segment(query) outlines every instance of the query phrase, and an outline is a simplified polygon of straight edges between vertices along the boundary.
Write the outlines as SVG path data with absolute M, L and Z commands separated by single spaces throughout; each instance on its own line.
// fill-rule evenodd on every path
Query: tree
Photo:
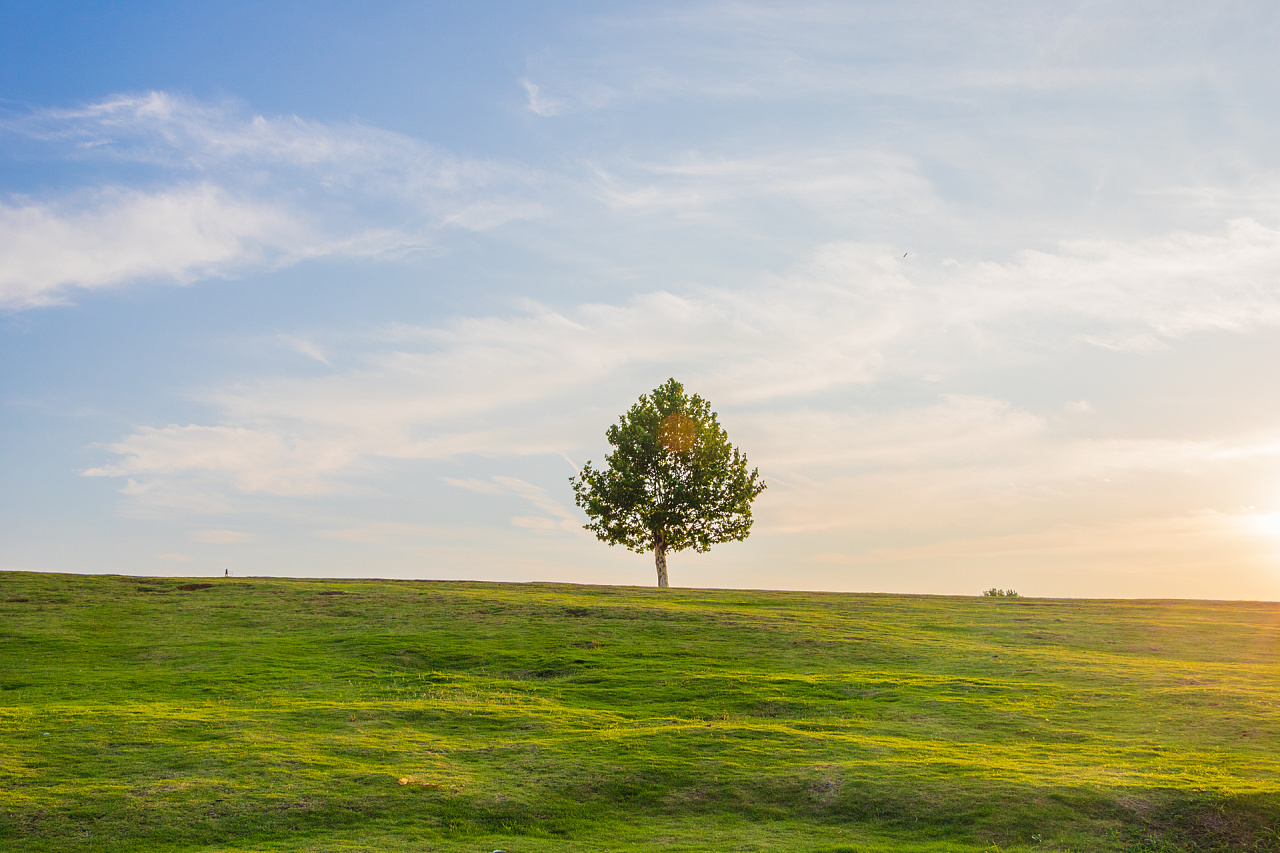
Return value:
M 610 545 L 620 544 L 641 554 L 653 548 L 659 587 L 668 587 L 666 551 L 690 548 L 705 553 L 713 544 L 747 539 L 752 524 L 751 503 L 766 487 L 755 468 L 748 472 L 746 456 L 730 443 L 709 403 L 696 395 L 686 395 L 682 384 L 672 378 L 648 395 L 644 395 L 605 434 L 614 451 L 606 457 L 607 468 L 598 470 L 586 463 L 577 477 L 570 478 L 577 503 L 592 521 L 584 526 Z

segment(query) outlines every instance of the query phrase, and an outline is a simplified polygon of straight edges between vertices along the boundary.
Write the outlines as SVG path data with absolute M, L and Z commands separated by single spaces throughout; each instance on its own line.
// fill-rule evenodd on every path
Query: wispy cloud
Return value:
M 1258 488 L 1280 467 L 1280 431 L 1251 429 L 1225 430 L 1199 439 L 1174 439 L 1156 435 L 1127 439 L 1082 437 L 1077 414 L 1060 419 L 990 398 L 951 396 L 936 404 L 861 414 L 803 411 L 738 415 L 737 439 L 753 449 L 753 463 L 776 475 L 768 496 L 771 505 L 764 528 L 792 533 L 838 530 L 897 535 L 915 531 L 921 537 L 953 536 L 956 529 L 973 531 L 1044 526 L 1045 519 L 1071 519 L 1074 524 L 1091 525 L 1103 519 L 1208 507 L 1224 512 L 1232 507 L 1237 491 Z M 1159 482 L 1160 498 L 1149 496 Z
M 564 102 L 548 98 L 542 94 L 539 86 L 528 79 L 521 79 L 520 83 L 526 91 L 528 110 L 542 117 L 550 117 L 558 114 L 564 109 Z
M 336 488 L 327 478 L 350 473 L 361 462 L 358 449 L 349 443 L 317 436 L 305 438 L 296 431 L 194 425 L 141 428 L 122 441 L 110 446 L 111 451 L 122 458 L 116 463 L 87 470 L 85 476 L 131 477 L 128 491 L 140 498 L 148 498 L 151 485 L 176 479 L 188 482 L 188 491 L 199 492 L 202 479 L 227 480 L 236 492 L 281 495 L 325 494 Z M 169 489 L 163 489 L 162 503 L 170 503 Z
M 289 525 L 331 566 L 361 546 L 398 554 L 408 574 L 435 560 L 470 566 L 531 559 L 543 570 L 585 543 L 565 480 L 574 463 L 601 457 L 604 430 L 639 394 L 672 375 L 708 398 L 766 479 L 752 552 L 787 558 L 826 553 L 829 567 L 910 566 L 932 561 L 1095 561 L 1087 539 L 1105 543 L 1114 568 L 1137 547 L 1177 562 L 1160 537 L 1206 550 L 1272 513 L 1280 469 L 1273 376 L 1280 330 L 1280 199 L 1273 57 L 1280 14 L 1260 0 L 1226 5 L 949 3 L 944 0 L 701 0 L 566 12 L 527 32 L 524 65 L 503 82 L 472 77 L 447 83 L 461 154 L 370 123 L 257 113 L 246 103 L 143 91 L 50 109 L 0 109 L 0 134 L 23 192 L 0 195 L 0 311 L 84 301 L 82 308 L 9 318 L 13 328 L 45 329 L 24 357 L 41 358 L 84 329 L 104 337 L 105 289 L 250 275 L 301 302 L 223 288 L 214 317 L 226 361 L 207 358 L 209 325 L 188 296 L 148 303 L 142 313 L 191 346 L 120 353 L 121 373 L 94 385 L 136 414 L 130 427 L 100 417 L 92 460 L 62 463 L 119 482 L 124 514 L 171 518 L 175 539 L 214 555 L 247 529 L 264 533 L 234 549 L 267 555 Z M 135 352 L 186 384 L 180 404 L 132 404 L 159 374 L 128 369 Z M 366 110 L 395 110 L 394 127 L 441 128 L 439 108 L 379 96 Z M 35 378 L 18 392 L 42 418 L 54 408 Z M 308 275 L 263 275 L 305 261 Z M 314 301 L 299 292 L 310 279 L 324 292 Z M 143 558 L 179 545 L 151 543 Z
M 247 113 L 243 105 L 233 101 L 209 103 L 157 91 L 136 95 L 119 95 L 71 109 L 47 108 L 4 118 L 0 130 L 36 138 L 62 148 L 64 155 L 96 160 L 108 158 L 154 165 L 174 170 L 237 171 L 271 166 L 296 170 L 328 185 L 370 190 L 374 194 L 418 195 L 424 190 L 462 190 L 534 177 L 524 170 L 499 163 L 452 157 L 412 137 L 356 123 L 329 124 L 291 116 L 270 117 Z
M 1277 206 L 1273 140 L 1277 126 L 1262 34 L 1276 32 L 1276 15 L 1258 4 L 1157 11 L 1157 5 L 1080 9 L 999 3 L 976 7 L 938 2 L 783 3 L 715 1 L 599 15 L 588 26 L 587 48 L 546 51 L 528 71 L 542 95 L 564 101 L 563 113 L 593 108 L 579 93 L 589 86 L 608 86 L 610 111 L 661 109 L 665 134 L 693 153 L 672 156 L 673 145 L 653 147 L 646 133 L 617 142 L 616 159 L 592 154 L 594 190 L 615 210 L 676 216 L 678 224 L 767 221 L 758 239 L 777 242 L 796 210 L 779 215 L 778 202 L 798 200 L 820 242 L 860 235 L 923 236 L 947 253 L 963 254 L 966 247 L 999 247 L 988 258 L 1044 241 L 1047 235 L 1128 237 L 1247 216 L 1274 224 Z M 1246 38 L 1255 49 L 1223 50 L 1233 38 Z M 709 110 L 723 133 L 709 132 L 700 123 Z M 752 219 L 767 202 L 775 215 Z
M 849 244 L 826 246 L 789 275 L 737 290 L 703 288 L 683 294 L 646 293 L 619 304 L 584 303 L 566 311 L 532 303 L 520 314 L 459 319 L 443 327 L 390 326 L 341 359 L 349 367 L 317 376 L 267 378 L 199 394 L 217 413 L 216 423 L 142 427 L 109 448 L 117 459 L 85 473 L 130 478 L 141 497 L 149 484 L 191 477 L 224 494 L 317 495 L 343 491 L 379 470 L 379 460 L 438 459 L 471 454 L 580 456 L 593 437 L 588 412 L 600 388 L 639 387 L 675 374 L 724 407 L 769 407 L 769 413 L 743 418 L 763 456 L 776 467 L 801 472 L 814 463 L 835 478 L 833 464 L 910 466 L 960 459 L 987 471 L 1004 470 L 1019 446 L 1038 459 L 1042 480 L 1054 465 L 1073 472 L 1142 467 L 1154 451 L 1155 467 L 1181 467 L 1200 453 L 1147 443 L 1140 451 L 1095 443 L 1081 449 L 1058 437 L 1051 454 L 1038 443 L 1051 429 L 1046 414 L 1019 410 L 1000 400 L 954 394 L 922 409 L 871 416 L 811 408 L 815 394 L 897 378 L 931 379 L 993 347 L 1062 352 L 1087 340 L 1109 347 L 1151 346 L 1206 332 L 1241 333 L 1280 325 L 1280 232 L 1244 220 L 1215 235 L 1178 234 L 1134 243 L 1068 244 L 1059 253 L 1031 252 L 1006 264 L 942 264 L 924 268 L 874 248 Z M 1064 417 L 1088 417 L 1088 410 L 1064 398 Z
M 1252 22 L 1266 28 L 1269 16 L 1250 4 L 1222 8 L 1207 16 L 1203 10 L 1172 10 L 1155 4 L 1092 8 L 1086 13 L 1072 6 L 1045 8 L 1005 2 L 972 6 L 941 2 L 751 2 L 715 0 L 597 16 L 590 29 L 595 52 L 559 51 L 545 55 L 533 68 L 554 92 L 572 92 L 585 81 L 608 87 L 621 98 L 642 99 L 687 95 L 725 99 L 792 99 L 836 95 L 894 96 L 922 101 L 948 97 L 971 99 L 980 92 L 1053 92 L 1123 86 L 1148 90 L 1205 76 L 1201 57 L 1217 42 L 1215 36 Z M 1253 52 L 1243 52 L 1224 67 L 1220 57 L 1214 73 L 1218 80 L 1257 61 Z M 1151 38 L 1150 14 L 1165 12 L 1158 38 Z
M 873 210 L 902 222 L 939 212 L 941 204 L 930 181 L 921 174 L 919 163 L 904 155 L 874 150 L 834 150 L 711 157 L 691 151 L 663 162 L 589 163 L 591 187 L 599 200 L 617 212 L 675 216 L 682 220 L 728 222 L 758 215 L 754 205 L 775 205 L 781 200 L 791 201 L 828 220 L 864 216 Z
M 1280 324 L 1280 230 L 1246 218 L 1229 222 L 1223 232 L 1211 234 L 1179 233 L 1133 241 L 1096 240 L 1067 242 L 1058 253 L 1028 251 L 1014 264 L 979 264 L 970 273 L 981 294 L 967 306 L 956 306 L 968 318 L 1047 314 L 1100 324 L 1101 328 L 1081 331 L 1083 338 L 1105 346 L 1119 348 L 1158 345 L 1161 341 L 1211 329 L 1240 332 Z
M 4 119 L 0 131 L 42 140 L 50 152 L 72 159 L 139 164 L 151 171 L 144 188 L 112 184 L 41 200 L 21 199 L 0 205 L 0 306 L 13 310 L 67 301 L 76 290 L 108 287 L 143 279 L 183 282 L 284 265 L 321 255 L 392 256 L 433 246 L 442 229 L 489 230 L 511 221 L 542 216 L 546 208 L 528 193 L 542 178 L 527 168 L 448 156 L 410 137 L 356 124 L 331 125 L 294 118 L 248 115 L 235 104 L 207 104 L 159 92 L 133 96 L 118 96 L 73 109 L 47 109 Z
M 0 308 L 23 309 L 66 301 L 72 289 L 99 289 L 138 279 L 164 279 L 185 283 L 198 278 L 230 274 L 251 265 L 265 266 L 291 262 L 324 249 L 322 241 L 293 213 L 268 203 L 237 199 L 215 186 L 205 184 L 155 193 L 109 190 L 93 194 L 91 198 L 62 199 L 58 204 L 33 204 L 17 207 L 0 204 Z
M 499 475 L 485 480 L 470 478 L 465 479 L 446 477 L 443 481 L 453 486 L 486 495 L 494 496 L 508 494 L 514 495 L 526 501 L 542 512 L 538 515 L 513 517 L 510 522 L 517 527 L 530 529 L 563 531 L 590 538 L 583 528 L 583 523 L 577 514 L 547 492 L 544 488 L 515 477 Z
M 291 349 L 313 360 L 326 365 L 331 364 L 320 347 L 312 341 L 304 338 L 291 335 L 281 335 L 279 340 Z

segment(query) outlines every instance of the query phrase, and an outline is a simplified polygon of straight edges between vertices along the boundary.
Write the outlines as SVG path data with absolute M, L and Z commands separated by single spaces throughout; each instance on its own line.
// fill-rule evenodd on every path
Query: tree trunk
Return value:
M 667 545 L 663 531 L 656 531 L 654 537 L 654 549 L 658 583 L 657 584 L 659 588 L 668 588 L 668 581 L 666 559 L 666 555 Z

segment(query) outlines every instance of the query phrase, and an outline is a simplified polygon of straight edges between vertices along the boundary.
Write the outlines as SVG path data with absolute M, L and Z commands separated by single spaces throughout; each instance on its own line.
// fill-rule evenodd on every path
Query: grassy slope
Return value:
M 11 850 L 467 850 L 555 851 L 738 850 L 869 851 L 1245 849 L 1280 850 L 1280 605 L 1262 603 L 1072 601 L 578 587 L 557 585 L 235 579 L 184 592 L 187 581 L 0 573 L 0 848 Z

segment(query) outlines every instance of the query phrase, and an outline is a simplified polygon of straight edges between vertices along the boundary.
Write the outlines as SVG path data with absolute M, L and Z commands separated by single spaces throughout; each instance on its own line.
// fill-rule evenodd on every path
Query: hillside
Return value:
M 599 851 L 706 850 L 887 851 L 1280 849 L 1280 604 L 1183 601 L 1078 601 L 428 582 L 243 579 L 194 580 L 0 573 L 0 847 L 14 851 Z

